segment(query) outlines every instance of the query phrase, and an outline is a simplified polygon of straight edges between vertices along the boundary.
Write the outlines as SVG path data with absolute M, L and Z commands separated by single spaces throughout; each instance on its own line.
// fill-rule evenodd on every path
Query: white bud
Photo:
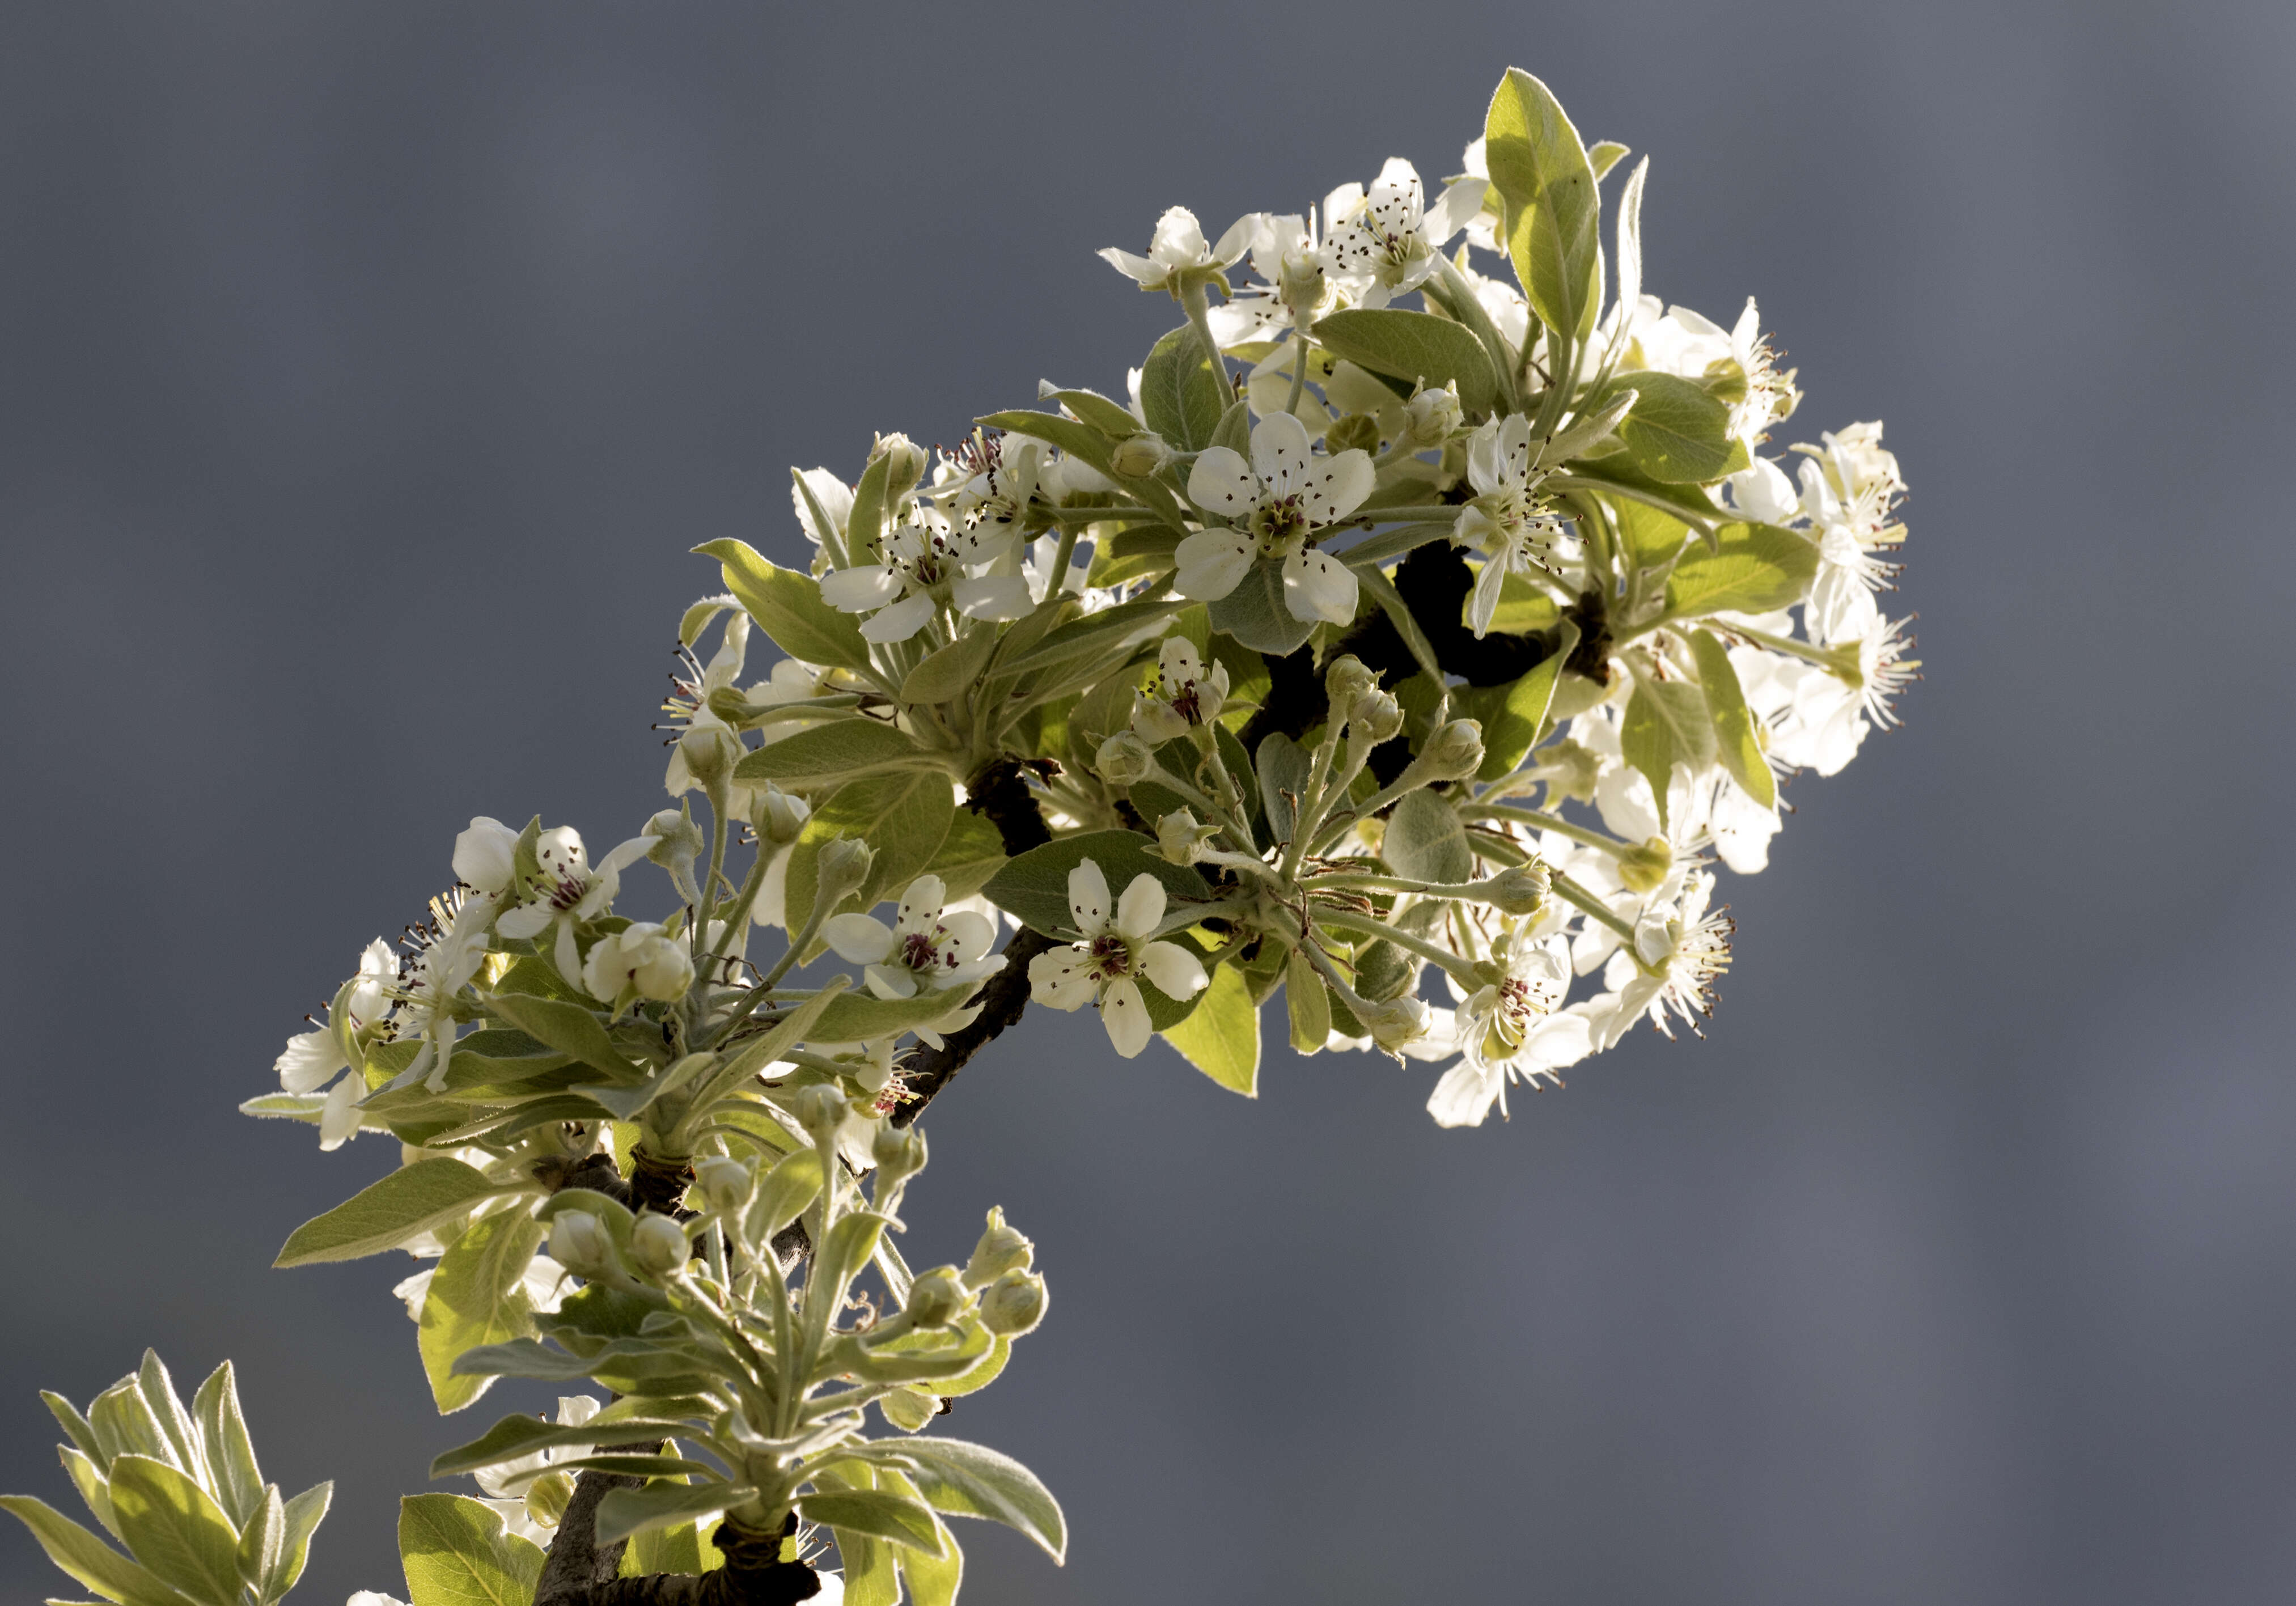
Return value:
M 1345 709 L 1365 692 L 1377 688 L 1378 676 L 1352 653 L 1341 655 L 1332 660 L 1325 669 L 1324 681 L 1328 699 L 1332 706 Z
M 1447 722 L 1431 737 L 1416 762 L 1422 774 L 1435 780 L 1456 780 L 1475 774 L 1483 762 L 1484 751 L 1479 723 L 1470 718 Z
M 1504 872 L 1489 881 L 1488 901 L 1504 914 L 1519 916 L 1535 915 L 1546 907 L 1552 883 L 1546 865 L 1535 861 Z
M 457 879 L 476 890 L 487 893 L 500 893 L 509 887 L 513 876 L 518 833 L 494 818 L 479 816 L 456 839 L 451 864 Z
M 954 1267 L 940 1266 L 919 1275 L 913 1283 L 904 1312 L 919 1327 L 942 1327 L 950 1324 L 963 1312 L 969 1297 Z
M 575 1274 L 588 1277 L 611 1267 L 614 1258 L 612 1241 L 600 1219 L 594 1213 L 570 1209 L 560 1211 L 552 1220 L 549 1245 L 550 1257 Z
M 1160 854 L 1169 862 L 1177 864 L 1193 864 L 1202 857 L 1204 843 L 1217 832 L 1217 828 L 1199 823 L 1191 810 L 1185 807 L 1167 814 L 1159 822 L 1157 831 Z
M 1431 1008 L 1420 998 L 1406 996 L 1388 1001 L 1358 1012 L 1358 1018 L 1380 1047 L 1393 1053 L 1426 1035 L 1431 1017 Z
M 884 504 L 890 508 L 917 484 L 925 472 L 929 460 L 924 449 L 901 432 L 877 435 L 871 455 L 887 458 L 887 476 Z
M 824 908 L 832 907 L 835 902 L 864 883 L 873 861 L 873 851 L 866 842 L 854 838 L 837 838 L 824 845 L 817 860 L 817 896 Z
M 699 718 L 678 739 L 679 752 L 692 778 L 706 789 L 720 784 L 746 750 L 728 727 L 713 717 L 705 723 Z
M 1111 785 L 1128 787 L 1147 778 L 1156 766 L 1153 751 L 1141 737 L 1128 731 L 1113 734 L 1102 742 L 1095 756 L 1095 770 Z
M 1144 431 L 1128 437 L 1116 443 L 1111 450 L 1111 465 L 1116 474 L 1128 478 L 1144 478 L 1160 471 L 1172 459 L 1175 452 L 1160 436 L 1152 431 Z
M 1028 1268 L 1033 1261 L 1033 1242 L 1005 1222 L 1001 1207 L 989 1209 L 987 1227 L 975 1247 L 962 1278 L 968 1288 L 979 1290 L 1011 1271 Z
M 684 941 L 667 934 L 660 925 L 652 922 L 634 922 L 621 930 L 606 934 L 594 945 L 582 967 L 583 986 L 596 998 L 611 1003 L 622 998 L 626 988 L 652 1002 L 670 1002 L 684 997 L 695 976 L 692 958 Z
M 880 1174 L 882 1186 L 915 1174 L 924 1167 L 926 1155 L 924 1135 L 914 1127 L 897 1127 L 890 1119 L 879 1119 L 872 1135 L 871 1154 Z
M 808 805 L 801 799 L 789 795 L 768 783 L 763 791 L 754 796 L 751 823 L 760 837 L 775 844 L 785 845 L 795 840 L 811 815 Z
M 658 1276 L 667 1276 L 685 1266 L 691 1255 L 691 1246 L 682 1225 L 668 1217 L 649 1212 L 638 1217 L 632 1229 L 632 1249 L 634 1257 L 643 1269 Z
M 841 1127 L 850 1111 L 849 1102 L 840 1088 L 826 1085 L 818 1085 L 799 1090 L 791 1101 L 792 1112 L 808 1130 L 817 1135 Z
M 992 1334 L 1014 1338 L 1030 1332 L 1041 1323 L 1048 1303 L 1048 1291 L 1043 1277 L 1024 1270 L 1010 1270 L 980 1295 L 980 1315 L 983 1323 Z
M 695 1164 L 695 1185 L 712 1209 L 727 1214 L 737 1212 L 746 1206 L 754 1192 L 755 1174 L 747 1164 L 729 1157 L 719 1156 L 704 1159 Z
M 1446 442 L 1460 425 L 1462 411 L 1460 399 L 1454 386 L 1447 385 L 1421 390 L 1406 404 L 1404 433 L 1410 443 L 1417 447 L 1433 447 Z
M 1349 709 L 1348 718 L 1351 725 L 1374 742 L 1383 742 L 1394 736 L 1402 728 L 1403 714 L 1397 699 L 1385 691 L 1374 687 L 1358 693 Z

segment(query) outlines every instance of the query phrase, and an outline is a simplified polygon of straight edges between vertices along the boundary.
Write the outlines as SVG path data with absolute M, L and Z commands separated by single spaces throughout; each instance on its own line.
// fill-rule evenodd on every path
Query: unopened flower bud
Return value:
M 835 901 L 858 888 L 867 877 L 873 860 L 873 850 L 862 840 L 839 837 L 824 845 L 817 860 L 817 895 L 825 908 L 833 906 Z
M 1414 447 L 1429 447 L 1443 444 L 1458 429 L 1462 414 L 1461 402 L 1454 386 L 1448 385 L 1421 390 L 1406 404 L 1405 436 Z
M 1374 687 L 1359 693 L 1349 707 L 1349 723 L 1374 742 L 1383 742 L 1394 736 L 1402 727 L 1404 717 L 1399 703 L 1390 693 Z
M 879 1120 L 872 1135 L 872 1155 L 881 1176 L 881 1184 L 909 1176 L 922 1169 L 926 1161 L 925 1135 L 913 1127 L 898 1127 L 890 1119 Z
M 614 1261 L 613 1241 L 598 1217 L 589 1212 L 570 1209 L 561 1211 L 553 1218 L 549 1241 L 549 1257 L 577 1275 L 591 1277 L 611 1267 Z
M 1479 722 L 1470 719 L 1448 721 L 1430 737 L 1417 761 L 1421 774 L 1433 780 L 1456 780 L 1476 774 L 1483 762 L 1484 751 Z
M 964 1308 L 969 1296 L 953 1267 L 940 1266 L 922 1274 L 913 1282 L 904 1311 L 918 1327 L 943 1327 L 951 1324 Z
M 472 819 L 469 828 L 456 836 L 452 863 L 455 877 L 476 891 L 498 894 L 509 887 L 515 873 L 515 851 L 519 834 L 496 820 L 482 816 Z
M 987 1226 L 969 1260 L 963 1279 L 967 1287 L 977 1291 L 1014 1269 L 1026 1270 L 1033 1261 L 1033 1241 L 1005 1223 L 1001 1206 L 988 1211 Z
M 1377 419 L 1367 414 L 1355 413 L 1347 414 L 1336 420 L 1327 428 L 1324 438 L 1327 454 L 1335 455 L 1351 449 L 1359 449 L 1370 453 L 1376 452 L 1382 435 Z
M 897 432 L 876 436 L 871 456 L 888 459 L 884 504 L 890 508 L 917 484 L 929 466 L 926 451 L 904 434 Z
M 720 1156 L 704 1159 L 695 1163 L 695 1185 L 711 1209 L 730 1215 L 744 1209 L 753 1194 L 756 1176 L 750 1167 L 734 1158 Z
M 1378 684 L 1378 676 L 1352 653 L 1337 656 L 1325 667 L 1324 684 L 1328 698 L 1334 706 L 1345 708 L 1365 691 L 1375 689 Z
M 1322 300 L 1326 276 L 1324 263 L 1316 252 L 1306 250 L 1284 250 L 1278 266 L 1277 290 L 1285 305 L 1296 311 L 1314 309 Z
M 1140 736 L 1126 730 L 1111 736 L 1101 743 L 1095 757 L 1095 770 L 1110 784 L 1126 788 L 1147 778 L 1156 766 L 1153 750 Z
M 1144 692 L 1136 692 L 1130 717 L 1131 730 L 1150 744 L 1158 744 L 1185 736 L 1190 728 L 1187 719 L 1168 702 Z
M 1033 1331 L 1042 1321 L 1048 1303 L 1048 1291 L 1044 1278 L 1024 1270 L 1008 1271 L 980 1295 L 981 1321 L 992 1334 L 1015 1338 Z
M 1426 1035 L 1431 1013 L 1424 1001 L 1406 995 L 1357 1011 L 1358 1018 L 1380 1047 L 1392 1053 Z
M 681 1225 L 668 1217 L 650 1212 L 640 1215 L 632 1227 L 632 1253 L 641 1268 L 657 1275 L 668 1275 L 686 1266 L 691 1255 L 691 1245 Z
M 678 739 L 678 750 L 692 778 L 706 790 L 722 783 L 745 750 L 729 728 L 713 717 L 705 723 L 698 718 Z
M 684 997 L 694 978 L 693 964 L 685 943 L 656 923 L 641 922 L 600 938 L 585 959 L 581 973 L 584 987 L 595 997 L 609 1004 L 623 998 L 627 989 L 647 1000 L 668 1003 Z
M 1111 466 L 1116 474 L 1128 478 L 1146 478 L 1160 471 L 1172 460 L 1174 451 L 1160 436 L 1152 431 L 1143 431 L 1116 442 L 1111 451 Z
M 1537 861 L 1505 871 L 1489 881 L 1488 902 L 1505 914 L 1520 916 L 1536 915 L 1546 907 L 1551 887 L 1550 874 L 1546 865 Z
M 1177 864 L 1192 864 L 1201 859 L 1204 843 L 1218 832 L 1216 827 L 1201 823 L 1188 808 L 1184 807 L 1167 814 L 1159 821 L 1157 830 L 1160 854 L 1169 862 Z
M 791 1102 L 792 1111 L 808 1131 L 817 1135 L 840 1127 L 850 1111 L 849 1101 L 840 1088 L 824 1084 L 799 1090 Z
M 753 795 L 751 823 L 760 839 L 780 846 L 794 841 L 809 818 L 809 807 L 803 799 L 789 795 L 769 783 L 762 791 Z
M 1617 871 L 1622 883 L 1633 891 L 1646 894 L 1654 890 L 1663 882 L 1672 867 L 1673 855 L 1670 844 L 1664 836 L 1652 836 L 1641 844 L 1627 850 L 1617 859 Z

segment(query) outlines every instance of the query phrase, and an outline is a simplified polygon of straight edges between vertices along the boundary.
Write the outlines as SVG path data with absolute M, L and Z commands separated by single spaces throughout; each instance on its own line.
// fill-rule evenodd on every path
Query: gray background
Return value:
M 9 898 L 0 944 L 8 1120 L 0 1174 L 0 1486 L 71 1504 L 36 1387 L 87 1398 L 152 1342 L 192 1378 L 234 1355 L 268 1468 L 289 1484 L 340 1479 L 306 1596 L 398 1586 L 391 1499 L 493 1411 L 431 1418 L 390 1262 L 272 1274 L 285 1233 L 387 1166 L 375 1139 L 338 1153 L 233 1112 L 365 940 L 415 916 L 470 814 L 547 815 L 611 843 L 660 802 L 651 720 L 677 610 L 714 581 L 687 546 L 729 534 L 793 557 L 788 465 L 857 466 L 873 427 L 953 440 L 972 414 L 1029 401 L 1040 374 L 1111 389 L 1173 315 L 1090 258 L 1185 201 L 1216 230 L 1245 209 L 1298 209 L 1396 152 L 1447 172 L 1506 62 L 1546 76 L 1587 133 L 1649 152 L 1648 284 L 1726 320 L 1752 291 L 1808 385 L 1807 430 L 1881 415 L 1915 488 L 1909 575 L 1929 678 L 1841 778 L 1801 780 L 1772 873 L 1727 888 L 1742 938 L 1710 1042 L 1648 1035 L 1483 1131 L 1439 1134 L 1420 1112 L 1430 1077 L 1372 1059 L 1275 1060 L 1254 1104 L 1223 1094 L 1162 1049 L 1119 1063 L 1089 1020 L 1037 1019 L 935 1109 L 912 1254 L 959 1257 L 992 1200 L 1039 1239 L 1055 1302 L 1007 1379 L 951 1424 L 1024 1456 L 1064 1497 L 1077 1538 L 1065 1572 L 996 1531 L 971 1528 L 974 1599 L 1016 1602 L 2227 1602 L 2284 1598 L 2296 1558 L 2296 1200 L 2287 1024 L 2291 135 L 2288 7 L 1756 4 L 935 7 L 913 12 L 687 4 L 20 5 L 0 15 L 0 637 Z M 9 1524 L 0 1569 L 10 1599 L 64 1587 Z

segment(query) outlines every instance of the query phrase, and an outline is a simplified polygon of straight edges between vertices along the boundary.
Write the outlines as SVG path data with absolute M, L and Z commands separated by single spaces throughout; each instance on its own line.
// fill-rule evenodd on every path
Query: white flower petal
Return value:
M 1353 512 L 1367 498 L 1374 486 L 1377 472 L 1368 455 L 1358 448 L 1352 448 L 1309 467 L 1309 471 L 1296 483 L 1302 509 L 1315 525 L 1332 523 Z
M 1196 601 L 1216 601 L 1232 593 L 1252 565 L 1255 543 L 1236 530 L 1216 529 L 1201 531 L 1183 537 L 1176 550 L 1175 589 L 1182 595 Z
M 360 1119 L 357 1102 L 366 1090 L 362 1077 L 355 1073 L 344 1077 L 330 1092 L 322 1110 L 320 1123 L 321 1147 L 323 1151 L 332 1151 L 357 1132 Z
M 873 963 L 866 966 L 864 974 L 865 987 L 877 997 L 890 1000 L 905 999 L 915 996 L 918 991 L 918 982 L 914 973 L 905 967 L 890 967 L 881 964 Z
M 920 593 L 883 609 L 861 626 L 859 633 L 865 640 L 874 643 L 906 641 L 930 620 L 936 609 L 931 594 Z
M 1072 918 L 1078 931 L 1087 938 L 1107 930 L 1111 914 L 1111 893 L 1103 873 L 1095 861 L 1086 857 L 1070 871 L 1068 882 L 1069 901 Z
M 537 899 L 515 905 L 503 912 L 496 922 L 498 934 L 507 938 L 526 939 L 533 938 L 547 928 L 557 914 L 548 900 Z
M 1452 1128 L 1481 1125 L 1496 1102 L 1503 1082 L 1503 1072 L 1496 1066 L 1481 1069 L 1464 1059 L 1448 1069 L 1438 1083 L 1425 1107 L 1439 1126 Z
M 822 577 L 819 586 L 823 600 L 840 610 L 854 613 L 868 612 L 892 601 L 901 591 L 900 578 L 894 570 L 878 564 L 836 570 Z
M 1062 1011 L 1073 1011 L 1092 1001 L 1095 991 L 1085 955 L 1072 946 L 1036 956 L 1029 963 L 1029 976 L 1034 1001 Z
M 1123 936 L 1137 940 L 1151 937 L 1164 915 L 1167 901 L 1166 889 L 1155 877 L 1144 872 L 1136 875 L 1119 899 L 1114 928 Z
M 274 1064 L 283 1090 L 294 1094 L 313 1093 L 348 1064 L 332 1031 L 325 1028 L 292 1036 Z
M 1286 607 L 1295 619 L 1345 625 L 1353 619 L 1358 599 L 1358 580 L 1352 570 L 1326 553 L 1303 550 L 1286 558 L 1282 565 Z
M 1152 1024 L 1136 985 L 1128 979 L 1120 979 L 1110 984 L 1100 1003 L 1101 1016 L 1111 1043 L 1119 1055 L 1128 1059 L 1136 1057 L 1145 1047 L 1152 1034 Z
M 1137 956 L 1141 969 L 1158 989 L 1175 1001 L 1185 1001 L 1208 987 L 1210 979 L 1199 957 L 1181 945 L 1165 940 L 1148 943 Z
M 1002 621 L 1016 620 L 1026 616 L 1035 605 L 1026 578 L 1018 575 L 957 578 L 951 586 L 952 599 L 958 611 L 968 618 Z
M 1227 447 L 1210 447 L 1199 455 L 1188 479 L 1189 499 L 1207 512 L 1217 517 L 1241 518 L 1259 504 L 1260 487 L 1242 456 Z
M 1250 430 L 1251 469 L 1270 496 L 1281 496 L 1296 491 L 1304 481 L 1312 449 L 1306 429 L 1297 417 L 1280 411 L 1263 419 Z
M 985 915 L 969 909 L 946 913 L 939 922 L 946 934 L 938 947 L 942 959 L 953 974 L 958 970 L 980 963 L 995 941 L 995 924 Z
M 871 915 L 849 912 L 830 917 L 824 922 L 820 935 L 839 955 L 849 963 L 873 964 L 883 961 L 896 946 L 896 931 Z

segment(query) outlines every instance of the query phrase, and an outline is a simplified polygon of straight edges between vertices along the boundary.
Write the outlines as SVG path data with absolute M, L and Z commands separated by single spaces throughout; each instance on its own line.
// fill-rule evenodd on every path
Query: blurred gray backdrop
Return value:
M 993 1200 L 1037 1237 L 1055 1295 L 1049 1323 L 960 1428 L 1024 1456 L 1063 1496 L 1077 1537 L 1067 1569 L 975 1527 L 969 1598 L 984 1602 L 2240 1602 L 2285 1598 L 2296 1561 L 2296 1097 L 2288 1039 L 2291 245 L 2295 12 L 2284 5 L 1640 4 L 828 7 L 684 4 L 112 4 L 86 0 L 0 12 L 0 672 L 4 680 L 0 1487 L 71 1504 L 37 1387 L 85 1399 L 157 1343 L 182 1376 L 235 1356 L 258 1446 L 286 1486 L 339 1479 L 305 1596 L 398 1588 L 393 1500 L 503 1402 L 433 1418 L 390 1262 L 271 1273 L 284 1234 L 396 1158 L 373 1138 L 322 1158 L 308 1132 L 234 1113 L 367 939 L 415 917 L 470 815 L 546 815 L 615 841 L 661 802 L 652 718 L 679 608 L 716 582 L 688 546 L 730 534 L 793 559 L 789 465 L 857 467 L 874 427 L 942 440 L 1051 378 L 1111 389 L 1174 315 L 1091 258 L 1185 202 L 1215 231 L 1247 209 L 1297 209 L 1396 152 L 1449 172 L 1504 65 L 1545 76 L 1587 132 L 1649 152 L 1648 285 L 1726 320 L 1753 292 L 1809 391 L 1799 430 L 1882 416 L 1914 487 L 1907 579 L 1929 677 L 1843 777 L 1802 780 L 1770 873 L 1727 885 L 1742 939 L 1710 1042 L 1635 1039 L 1486 1130 L 1439 1134 L 1420 1111 L 1431 1076 L 1370 1058 L 1272 1059 L 1256 1103 L 1225 1095 L 1162 1048 L 1119 1063 L 1090 1019 L 1036 1018 L 934 1108 L 912 1258 L 960 1258 Z M 0 1528 L 0 1580 L 11 1600 L 71 1591 L 12 1523 Z

